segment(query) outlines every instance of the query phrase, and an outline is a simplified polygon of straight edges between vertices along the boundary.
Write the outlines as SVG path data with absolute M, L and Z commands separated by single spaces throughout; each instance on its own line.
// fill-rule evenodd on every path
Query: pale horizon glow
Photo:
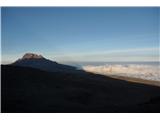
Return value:
M 140 52 L 143 52 L 144 55 L 144 52 L 154 52 L 155 54 L 159 52 L 160 49 L 158 48 L 134 48 L 136 49 L 118 50 L 113 50 L 105 51 L 82 53 L 69 53 L 66 55 L 59 53 L 55 54 L 57 53 L 44 54 L 44 55 L 40 53 L 34 52 L 32 53 L 40 54 L 46 58 L 50 59 L 54 61 L 60 62 L 106 62 L 119 62 L 117 61 L 126 62 L 130 62 L 128 61 L 134 62 L 138 61 L 147 62 L 160 62 L 159 60 L 160 60 L 156 55 L 154 56 L 144 56 L 145 60 L 141 59 L 143 58 L 137 55 L 137 54 L 135 55 L 132 53 L 138 52 L 141 56 Z M 3 58 L 8 61 L 2 61 L 2 64 L 7 64 L 12 63 L 23 56 L 26 53 L 22 53 L 15 56 L 16 55 L 4 55 Z M 13 61 L 9 61 L 9 59 L 7 60 L 8 57 L 12 57 Z M 98 56 L 98 59 L 93 59 L 95 60 L 91 59 L 96 56 Z M 127 55 L 131 54 L 134 56 L 131 57 Z M 127 59 L 126 61 L 124 58 L 125 56 Z M 135 59 L 131 58 L 134 57 L 135 57 Z M 116 60 L 113 59 L 117 58 L 116 59 Z M 85 61 L 84 60 L 85 57 Z

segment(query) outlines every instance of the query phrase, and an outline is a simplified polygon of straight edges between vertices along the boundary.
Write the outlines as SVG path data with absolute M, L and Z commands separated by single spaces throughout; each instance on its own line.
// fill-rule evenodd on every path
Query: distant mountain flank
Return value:
M 17 66 L 30 67 L 35 68 L 46 71 L 51 72 L 78 72 L 77 68 L 75 67 L 74 67 L 67 65 L 60 64 L 54 61 L 52 61 L 48 59 L 47 59 L 41 55 L 40 55 L 33 53 L 28 53 L 24 54 L 22 58 L 19 59 L 10 65 Z

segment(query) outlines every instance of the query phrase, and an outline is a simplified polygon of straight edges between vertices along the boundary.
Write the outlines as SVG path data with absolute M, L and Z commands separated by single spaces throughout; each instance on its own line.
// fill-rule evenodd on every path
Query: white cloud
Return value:
M 94 66 L 83 66 L 83 69 L 86 71 L 100 74 L 105 75 L 111 75 L 124 76 L 136 78 L 140 78 L 148 80 L 157 80 L 159 81 L 160 79 L 160 75 L 159 77 L 160 72 L 160 68 L 158 66 L 144 65 L 137 65 L 139 64 L 135 65 L 131 64 L 127 65 L 126 63 L 126 65 L 114 64 L 115 65 L 110 65 Z

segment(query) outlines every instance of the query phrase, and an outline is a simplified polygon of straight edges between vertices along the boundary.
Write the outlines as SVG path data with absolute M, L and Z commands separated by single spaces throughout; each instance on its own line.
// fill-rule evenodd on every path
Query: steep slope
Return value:
M 19 59 L 12 64 L 10 65 L 19 66 L 29 67 L 36 68 L 42 70 L 48 71 L 51 72 L 56 72 L 60 71 L 67 72 L 77 72 L 75 67 L 70 66 L 66 65 L 58 64 L 58 63 L 47 59 L 40 55 L 35 54 L 31 53 L 27 53 L 20 59 Z
M 133 83 L 107 77 L 100 75 L 93 74 L 89 73 L 78 73 L 80 74 L 61 72 L 48 72 L 26 67 L 10 66 L 2 66 L 2 112 L 68 112 L 128 112 L 160 112 L 160 87 L 151 86 L 147 85 Z

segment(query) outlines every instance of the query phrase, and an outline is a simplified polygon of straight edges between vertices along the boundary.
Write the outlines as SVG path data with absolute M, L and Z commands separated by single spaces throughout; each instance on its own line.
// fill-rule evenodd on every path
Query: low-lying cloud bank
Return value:
M 87 65 L 89 66 L 85 66 L 81 67 L 84 68 L 82 69 L 89 72 L 96 73 L 104 75 L 110 75 L 125 76 L 129 77 L 138 78 L 149 80 L 155 80 L 160 81 L 160 70 L 159 66 L 143 65 L 136 65 L 132 64 L 126 65 L 110 65 L 106 64 L 108 65 L 97 66 Z

